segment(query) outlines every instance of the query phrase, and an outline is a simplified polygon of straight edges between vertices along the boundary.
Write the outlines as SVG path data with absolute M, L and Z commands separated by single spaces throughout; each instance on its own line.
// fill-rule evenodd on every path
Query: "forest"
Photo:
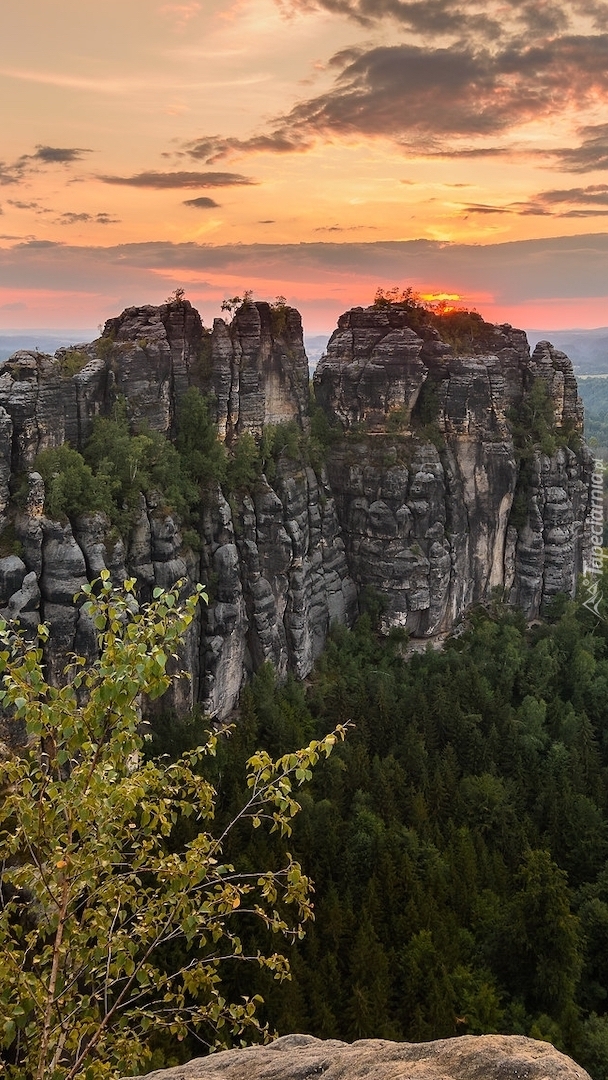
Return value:
M 608 377 L 591 377 L 589 378 L 579 378 L 578 385 L 579 394 L 583 401 L 585 409 L 585 437 L 593 452 L 605 460 L 608 456 Z
M 470 1033 L 518 1033 L 553 1042 L 589 1070 L 594 1080 L 608 1079 L 608 623 L 574 601 L 560 598 L 546 623 L 527 629 L 522 616 L 498 603 L 476 610 L 442 651 L 408 652 L 405 634 L 397 630 L 382 639 L 374 630 L 382 604 L 373 596 L 354 629 L 335 628 L 326 651 L 305 686 L 292 679 L 278 688 L 271 668 L 264 668 L 244 693 L 238 725 L 219 751 L 212 779 L 218 791 L 220 822 L 242 804 L 243 763 L 259 745 L 283 754 L 349 720 L 355 726 L 305 790 L 288 849 L 314 879 L 316 919 L 303 940 L 288 951 L 293 979 L 280 985 L 260 969 L 223 972 L 229 994 L 262 994 L 269 1029 L 351 1040 L 370 1037 L 417 1041 Z M 246 825 L 233 836 L 231 856 L 243 864 L 277 866 L 284 843 Z M 198 739 L 200 722 L 192 717 L 176 734 L 174 720 L 157 723 L 152 753 L 177 752 Z M 252 927 L 248 950 L 268 946 Z

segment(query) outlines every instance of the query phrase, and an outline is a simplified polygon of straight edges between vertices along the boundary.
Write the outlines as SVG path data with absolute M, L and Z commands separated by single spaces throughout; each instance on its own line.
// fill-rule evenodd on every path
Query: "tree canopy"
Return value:
M 99 635 L 99 655 L 94 664 L 74 655 L 60 687 L 45 680 L 42 648 L 47 630 L 41 625 L 36 648 L 11 626 L 0 621 L 0 700 L 15 748 L 1 762 L 0 843 L 0 1004 L 3 1075 L 16 1080 L 91 1080 L 134 1072 L 148 1062 L 159 1030 L 166 1030 L 178 1041 L 190 1032 L 206 1046 L 228 1045 L 245 1031 L 260 1032 L 257 995 L 228 997 L 222 985 L 225 967 L 251 961 L 282 981 L 290 970 L 282 953 L 244 949 L 238 925 L 259 923 L 264 931 L 299 938 L 311 913 L 308 879 L 288 853 L 271 864 L 226 859 L 223 851 L 235 827 L 266 825 L 286 837 L 299 807 L 292 790 L 308 778 L 319 757 L 330 753 L 343 728 L 277 759 L 263 750 L 249 757 L 242 803 L 234 815 L 213 832 L 216 792 L 204 773 L 207 759 L 215 754 L 220 732 L 178 758 L 145 759 L 142 729 L 146 699 L 158 697 L 170 684 L 182 638 L 188 631 L 203 587 L 187 598 L 157 589 L 152 604 L 138 608 L 131 579 L 120 592 L 112 588 L 105 571 L 100 582 L 84 588 L 83 616 L 92 621 Z

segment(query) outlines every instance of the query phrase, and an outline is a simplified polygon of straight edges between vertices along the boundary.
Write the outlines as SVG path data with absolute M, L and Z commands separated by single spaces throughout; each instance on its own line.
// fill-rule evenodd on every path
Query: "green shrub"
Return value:
M 271 324 L 272 332 L 274 337 L 282 337 L 285 333 L 287 326 L 288 307 L 284 296 L 278 296 L 275 302 L 270 304 Z
M 535 378 L 530 389 L 526 391 L 519 409 L 512 408 L 507 411 L 507 416 L 510 426 L 516 451 L 520 459 L 528 459 L 534 456 L 535 449 L 540 448 L 543 454 L 552 455 L 557 447 L 556 429 L 554 408 L 546 381 L 541 378 Z
M 387 418 L 386 427 L 387 432 L 400 432 L 408 428 L 409 413 L 406 406 L 402 405 L 390 410 Z
M 21 542 L 18 538 L 13 524 L 8 523 L 0 535 L 0 558 L 4 558 L 13 555 L 20 557 L 23 555 L 23 546 Z
M 262 469 L 262 463 L 259 450 L 255 440 L 249 432 L 244 432 L 235 441 L 232 451 L 232 455 L 228 463 L 226 473 L 228 489 L 232 492 L 252 488 L 259 479 Z
M 198 389 L 191 387 L 181 400 L 178 412 L 176 446 L 180 457 L 182 469 L 193 484 L 198 485 L 211 481 L 222 482 L 226 475 L 226 452 L 224 446 L 218 439 L 216 426 L 211 418 L 210 400 L 202 396 Z
M 98 358 L 106 362 L 110 360 L 114 351 L 115 341 L 114 335 L 100 337 L 95 344 L 96 351 Z
M 45 510 L 49 517 L 59 520 L 69 519 L 90 511 L 99 510 L 106 512 L 111 518 L 114 505 L 114 497 L 116 490 L 116 482 L 106 473 L 95 475 L 80 453 L 65 443 L 60 447 L 43 451 L 37 457 L 33 466 L 41 475 L 45 483 Z
M 71 377 L 80 372 L 90 360 L 89 355 L 82 349 L 71 348 L 65 350 L 60 357 L 59 362 L 59 369 L 62 375 L 67 377 Z

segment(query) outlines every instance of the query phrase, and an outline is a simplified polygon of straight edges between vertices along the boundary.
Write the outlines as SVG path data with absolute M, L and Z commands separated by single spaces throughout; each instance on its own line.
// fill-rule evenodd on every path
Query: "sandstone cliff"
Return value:
M 43 619 L 53 628 L 47 658 L 57 675 L 68 652 L 94 650 L 94 635 L 72 600 L 82 583 L 107 567 L 116 583 L 133 573 L 144 596 L 183 577 L 212 583 L 212 600 L 185 644 L 184 660 L 193 677 L 175 690 L 174 704 L 181 711 L 200 701 L 212 716 L 229 714 L 249 673 L 267 660 L 283 675 L 290 670 L 304 678 L 321 652 L 331 621 L 352 622 L 362 590 L 370 586 L 385 597 L 385 626 L 403 625 L 415 636 L 428 637 L 451 628 L 471 604 L 487 600 L 495 589 L 533 618 L 560 592 L 572 592 L 588 545 L 591 459 L 579 440 L 583 416 L 569 359 L 544 342 L 530 355 L 524 332 L 477 322 L 464 343 L 442 338 L 441 328 L 395 305 L 353 310 L 343 315 L 315 374 L 316 396 L 331 435 L 324 466 L 316 456 L 279 457 L 273 470 L 244 490 L 208 485 L 201 499 L 196 545 L 158 492 L 147 490 L 127 534 L 119 536 L 99 511 L 56 522 L 46 515 L 44 484 L 33 468 L 38 452 L 67 442 L 82 449 L 96 417 L 108 415 L 119 396 L 126 400 L 130 421 L 174 438 L 181 399 L 191 385 L 213 394 L 219 435 L 231 449 L 245 433 L 257 439 L 269 425 L 293 424 L 305 435 L 310 427 L 308 373 L 299 313 L 283 305 L 244 303 L 229 324 L 220 319 L 207 331 L 188 301 L 130 309 L 108 322 L 99 341 L 49 356 L 21 352 L 0 366 L 0 520 L 4 557 L 0 559 L 0 609 L 31 630 Z M 544 444 L 518 445 L 517 417 L 530 415 L 529 403 L 540 384 L 550 405 L 552 434 Z
M 310 1080 L 321 1075 L 327 1080 L 433 1080 L 573 1080 L 590 1080 L 588 1073 L 549 1044 L 518 1036 L 468 1036 L 419 1044 L 394 1043 L 383 1040 L 363 1040 L 350 1045 L 334 1040 L 322 1041 L 306 1035 L 288 1035 L 265 1047 L 254 1046 L 241 1050 L 232 1050 L 192 1061 L 176 1068 L 156 1071 L 135 1080 L 275 1080 Z
M 495 588 L 533 617 L 559 592 L 571 593 L 582 569 L 591 462 L 587 451 L 556 445 L 548 454 L 536 449 L 527 463 L 525 485 L 521 484 L 522 465 L 508 417 L 521 411 L 536 379 L 545 383 L 558 430 L 576 434 L 582 432 L 582 409 L 569 359 L 546 343 L 539 344 L 531 358 L 525 334 L 508 326 L 481 325 L 477 336 L 456 354 L 431 325 L 411 329 L 409 311 L 392 308 L 355 309 L 342 316 L 314 375 L 317 397 L 330 418 L 338 417 L 349 437 L 329 459 L 328 472 L 345 538 L 349 566 L 357 584 L 371 584 L 387 598 L 386 624 L 403 624 L 415 635 L 430 635 L 451 627 L 469 605 L 486 600 Z M 520 497 L 520 521 L 512 514 L 516 492 Z

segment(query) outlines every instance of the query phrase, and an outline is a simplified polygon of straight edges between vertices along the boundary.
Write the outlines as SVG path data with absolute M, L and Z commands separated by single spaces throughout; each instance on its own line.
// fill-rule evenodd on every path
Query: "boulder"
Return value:
M 549 1044 L 520 1036 L 489 1035 L 460 1037 L 418 1044 L 400 1043 L 370 1039 L 348 1044 L 334 1040 L 323 1041 L 307 1035 L 288 1035 L 269 1045 L 226 1051 L 173 1068 L 153 1072 L 134 1080 L 310 1080 L 322 1076 L 324 1080 L 590 1080 L 589 1074 Z

